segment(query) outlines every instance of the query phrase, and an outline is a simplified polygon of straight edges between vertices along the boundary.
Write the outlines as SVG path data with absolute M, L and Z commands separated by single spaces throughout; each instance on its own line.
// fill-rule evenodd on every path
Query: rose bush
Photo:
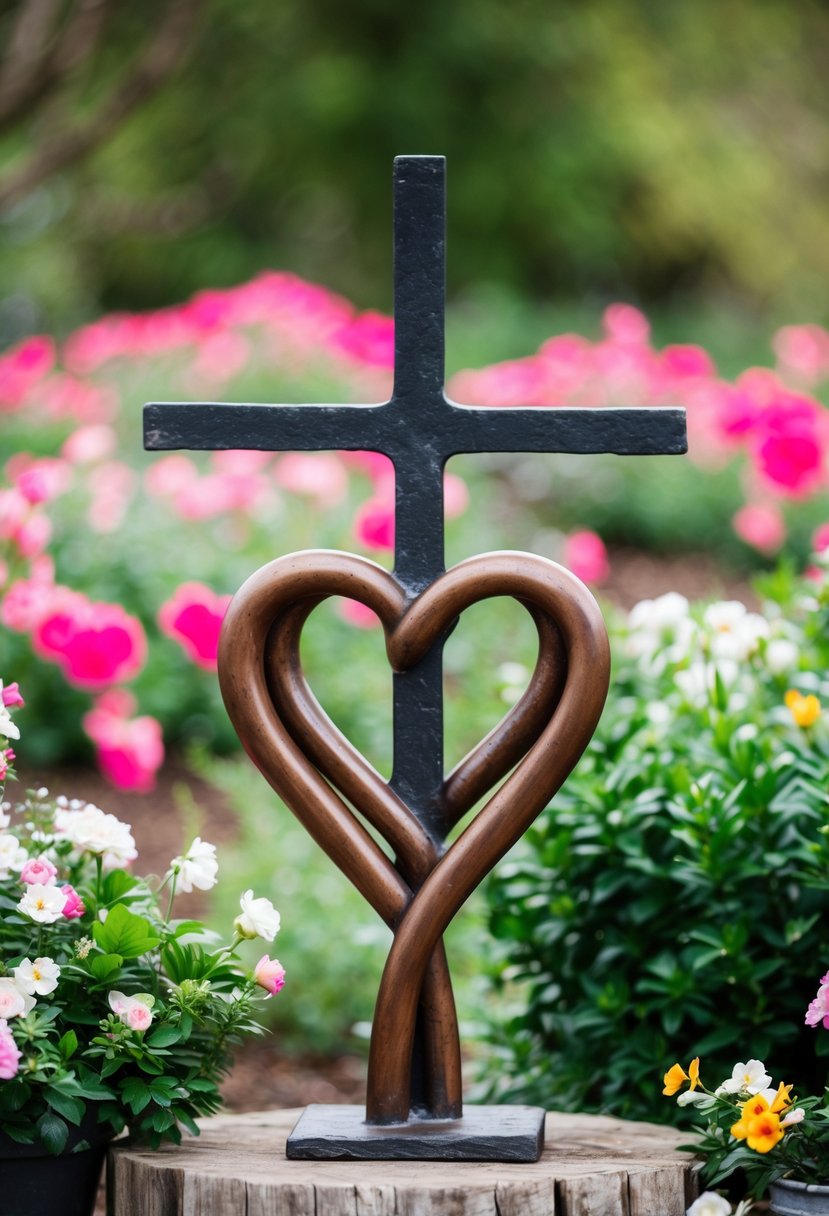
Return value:
M 32 757 L 52 761 L 94 752 L 106 777 L 123 789 L 149 790 L 168 744 L 196 737 L 222 749 L 235 745 L 212 680 L 218 633 L 229 595 L 257 565 L 279 552 L 311 545 L 364 549 L 386 561 L 393 544 L 393 474 L 388 460 L 376 454 L 223 452 L 141 456 L 138 411 L 142 399 L 164 397 L 370 401 L 384 399 L 390 388 L 393 323 L 376 312 L 358 313 L 341 297 L 290 275 L 269 272 L 233 289 L 203 292 L 177 308 L 104 317 L 69 335 L 60 346 L 44 335 L 30 338 L 0 357 L 0 413 L 7 452 L 0 485 L 0 615 L 10 664 L 22 674 L 38 728 Z M 478 493 L 474 459 L 463 466 L 472 490 L 453 472 L 445 480 L 450 552 L 521 545 L 567 561 L 591 582 L 608 577 L 605 540 L 676 546 L 721 544 L 729 518 L 737 531 L 727 555 L 772 554 L 786 542 L 799 554 L 815 526 L 824 522 L 829 416 L 817 395 L 829 376 L 829 334 L 816 326 L 787 326 L 774 339 L 776 368 L 751 368 L 732 380 L 721 376 L 708 352 L 696 345 L 655 346 L 645 316 L 627 304 L 607 309 L 600 338 L 558 334 L 529 356 L 454 375 L 448 390 L 458 400 L 494 406 L 684 405 L 688 412 L 692 462 L 651 460 L 643 477 L 638 461 L 503 456 L 487 464 L 487 488 Z M 354 629 L 377 624 L 364 608 L 346 604 L 332 626 L 363 657 Z M 507 498 L 492 494 L 493 464 Z
M 261 1032 L 256 1013 L 284 984 L 284 968 L 266 955 L 251 972 L 235 950 L 244 936 L 274 941 L 280 918 L 268 899 L 243 896 L 242 908 L 256 911 L 226 946 L 198 921 L 171 919 L 175 891 L 210 890 L 218 879 L 215 847 L 197 838 L 185 854 L 174 859 L 162 879 L 138 879 L 129 868 L 137 856 L 130 826 L 96 807 L 63 797 L 50 799 L 45 788 L 29 793 L 22 802 L 0 802 L 0 1131 L 22 1144 L 40 1142 L 50 1154 L 63 1152 L 71 1130 L 93 1113 L 101 1130 L 117 1133 L 127 1126 L 132 1135 L 151 1144 L 180 1139 L 182 1128 L 198 1135 L 197 1116 L 214 1113 L 220 1105 L 219 1084 L 230 1063 L 233 1049 L 245 1038 Z M 7 708 L 0 717 L 0 744 L 9 770 L 7 738 L 19 735 Z M 2 689 L 7 707 L 22 704 L 16 683 Z

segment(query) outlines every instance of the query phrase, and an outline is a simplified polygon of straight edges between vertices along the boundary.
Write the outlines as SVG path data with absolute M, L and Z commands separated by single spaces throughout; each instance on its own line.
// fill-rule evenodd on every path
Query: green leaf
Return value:
M 125 959 L 139 957 L 159 945 L 161 940 L 151 922 L 144 917 L 132 913 L 124 904 L 118 904 L 110 910 L 105 923 L 97 922 L 93 927 L 93 935 L 97 944 L 107 954 L 119 954 Z
M 46 1113 L 40 1117 L 37 1123 L 37 1130 L 44 1145 L 50 1154 L 57 1156 L 64 1150 L 68 1137 L 68 1124 L 57 1115 Z
M 178 1027 L 170 1026 L 161 1026 L 145 1040 L 145 1045 L 151 1048 L 162 1048 L 167 1047 L 177 1042 L 181 1039 L 181 1032 Z
M 90 971 L 95 978 L 100 981 L 105 981 L 116 974 L 124 961 L 122 955 L 115 953 L 106 953 L 104 954 L 95 956 L 90 963 Z
M 53 1085 L 45 1091 L 45 1100 L 50 1107 L 74 1125 L 78 1125 L 81 1121 L 85 1112 L 85 1103 L 78 1098 L 65 1093 Z
M 61 1037 L 58 1043 L 58 1049 L 63 1060 L 68 1061 L 76 1051 L 78 1046 L 78 1040 L 76 1032 L 70 1029 Z
M 103 902 L 108 905 L 113 903 L 138 885 L 138 881 L 135 876 L 123 869 L 114 869 L 107 874 L 103 886 Z
M 151 1099 L 151 1093 L 146 1083 L 141 1078 L 129 1077 L 122 1083 L 121 1090 L 124 1100 L 130 1107 L 134 1115 L 139 1114 L 149 1103 Z

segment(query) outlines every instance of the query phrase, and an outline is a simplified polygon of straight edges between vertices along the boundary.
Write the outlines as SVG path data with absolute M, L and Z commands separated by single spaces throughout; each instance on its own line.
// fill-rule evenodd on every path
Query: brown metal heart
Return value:
M 606 696 L 610 656 L 601 615 L 590 593 L 567 572 L 544 559 L 521 553 L 490 554 L 468 560 L 439 578 L 406 609 L 403 591 L 389 573 L 357 556 L 317 550 L 276 560 L 251 577 L 234 599 L 225 622 L 219 656 L 220 683 L 230 717 L 254 762 L 314 837 L 396 932 L 376 1005 L 369 1066 L 368 1122 L 403 1122 L 408 1114 L 412 1039 L 419 998 L 425 1010 L 430 1115 L 455 1116 L 460 1113 L 460 1068 L 454 1007 L 441 937 L 449 921 L 492 866 L 517 840 L 567 776 L 592 734 Z M 303 679 L 298 657 L 299 631 L 312 608 L 328 595 L 345 595 L 371 606 L 383 622 L 391 666 L 399 672 L 417 663 L 466 606 L 497 594 L 516 597 L 534 614 L 541 641 L 539 663 L 524 698 L 455 771 L 446 783 L 447 824 L 451 824 L 526 751 L 523 761 L 443 856 L 415 817 L 327 720 Z M 399 873 L 321 773 L 328 776 L 392 845 L 401 861 Z M 566 659 L 566 678 L 561 689 L 561 642 Z

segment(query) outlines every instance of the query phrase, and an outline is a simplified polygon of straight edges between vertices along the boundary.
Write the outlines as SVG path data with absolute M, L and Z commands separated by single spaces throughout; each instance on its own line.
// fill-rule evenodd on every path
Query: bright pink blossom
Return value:
M 199 473 L 197 466 L 190 458 L 181 454 L 175 454 L 157 459 L 145 473 L 145 484 L 149 494 L 162 497 L 171 496 L 179 491 L 183 486 L 198 479 Z
M 256 983 L 267 991 L 269 995 L 276 995 L 283 987 L 285 983 L 285 969 L 277 959 L 271 960 L 267 954 L 260 958 L 254 969 L 253 975 Z
M 45 855 L 27 860 L 20 873 L 20 880 L 25 884 L 30 885 L 36 883 L 44 885 L 54 885 L 58 870 L 54 865 Z
M 801 498 L 815 491 L 825 481 L 826 425 L 823 407 L 808 397 L 787 393 L 779 393 L 775 401 L 763 410 L 754 434 L 753 453 L 757 470 L 766 484 L 777 493 L 786 497 Z
M 815 998 L 809 1004 L 805 1017 L 805 1024 L 813 1027 L 822 1024 L 824 1028 L 829 1029 L 829 983 L 825 982 L 828 978 L 824 976 Z
M 773 503 L 755 503 L 746 505 L 735 513 L 732 522 L 736 534 L 748 544 L 765 553 L 774 553 L 780 548 L 786 538 L 786 529 L 781 510 Z
M 5 1018 L 0 1018 L 0 1080 L 12 1080 L 17 1074 L 22 1053 L 16 1044 Z
M 19 683 L 17 681 L 2 686 L 2 705 L 8 708 L 24 707 L 25 703 L 19 689 Z
M 38 623 L 33 634 L 33 647 L 38 654 L 57 663 L 68 682 L 78 687 L 94 691 L 103 689 L 111 684 L 130 680 L 138 674 L 146 659 L 146 639 L 141 622 L 116 604 L 94 603 L 80 597 L 47 613 Z
M 53 340 L 45 336 L 34 336 L 26 339 L 0 357 L 0 409 L 14 410 L 22 406 L 33 387 L 48 374 L 54 363 L 55 353 Z
M 392 369 L 394 365 L 394 326 L 392 318 L 376 312 L 368 311 L 350 320 L 339 330 L 331 336 L 330 343 L 333 350 L 343 353 L 351 359 L 366 366 L 388 369 Z
M 162 631 L 181 645 L 190 659 L 205 670 L 215 670 L 221 625 L 232 597 L 228 595 L 219 595 L 203 584 L 192 582 L 179 586 L 171 599 L 161 606 L 158 616 L 159 625 Z
M 772 345 L 780 364 L 781 372 L 789 378 L 807 388 L 814 387 L 829 371 L 829 332 L 816 324 L 783 326 L 774 336 Z
M 65 899 L 63 910 L 63 916 L 67 919 L 74 919 L 82 917 L 86 910 L 85 906 L 80 896 L 71 884 L 64 884 L 61 889 Z
M 565 565 L 579 578 L 586 583 L 597 584 L 605 581 L 611 572 L 606 548 L 600 537 L 594 532 L 585 530 L 573 533 L 565 539 L 563 560 Z
M 84 729 L 95 745 L 98 764 L 102 772 L 116 788 L 142 793 L 150 792 L 155 787 L 155 776 L 164 759 L 164 750 L 160 722 L 148 715 L 131 719 L 123 717 L 99 702 L 82 720 Z
M 622 344 L 642 344 L 648 341 L 650 330 L 649 322 L 643 313 L 635 307 L 626 303 L 615 303 L 606 308 L 603 315 L 603 325 L 608 336 L 616 342 Z
M 357 511 L 354 522 L 354 532 L 359 542 L 369 548 L 394 550 L 395 524 L 394 504 L 385 497 L 373 497 L 362 504 Z

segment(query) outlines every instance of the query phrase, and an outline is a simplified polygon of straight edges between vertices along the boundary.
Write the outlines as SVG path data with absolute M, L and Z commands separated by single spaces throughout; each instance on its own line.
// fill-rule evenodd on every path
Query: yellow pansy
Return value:
M 667 1096 L 673 1096 L 682 1086 L 683 1082 L 690 1079 L 688 1075 L 682 1068 L 679 1063 L 675 1063 L 665 1074 L 663 1079 L 664 1087 L 662 1093 Z
M 795 689 L 791 689 L 786 692 L 784 699 L 785 705 L 789 710 L 796 725 L 802 728 L 812 727 L 821 715 L 821 707 L 820 702 L 814 694 L 803 695 Z

